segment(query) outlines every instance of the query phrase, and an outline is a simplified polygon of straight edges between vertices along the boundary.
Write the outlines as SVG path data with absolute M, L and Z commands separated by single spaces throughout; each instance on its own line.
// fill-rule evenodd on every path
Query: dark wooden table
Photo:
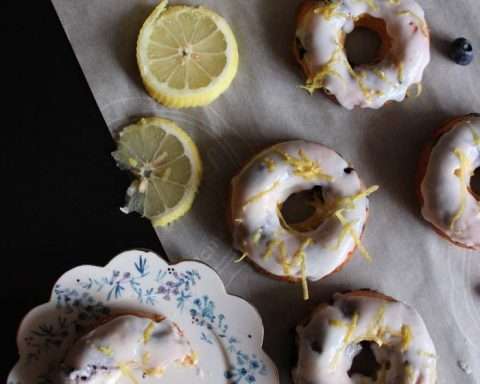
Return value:
M 0 295 L 3 313 L 4 353 L 0 379 L 5 378 L 17 358 L 15 339 L 17 327 L 23 316 L 32 308 L 48 300 L 52 286 L 62 273 L 75 266 L 83 264 L 102 265 L 122 250 L 140 247 L 162 252 L 161 246 L 149 223 L 137 216 L 126 216 L 119 211 L 129 179 L 128 175 L 117 169 L 110 155 L 114 144 L 92 96 L 52 5 L 46 0 L 28 2 L 10 0 L 2 4 L 3 11 L 0 23 L 5 38 L 2 53 L 3 80 L 7 85 L 3 90 L 3 120 L 1 124 L 2 207 L 1 216 L 2 222 L 1 251 L 3 263 Z

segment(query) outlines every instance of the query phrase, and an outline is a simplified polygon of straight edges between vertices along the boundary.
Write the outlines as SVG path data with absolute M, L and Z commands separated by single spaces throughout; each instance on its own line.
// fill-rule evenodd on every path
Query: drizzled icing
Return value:
M 378 109 L 390 100 L 402 101 L 407 94 L 409 87 L 421 82 L 424 70 L 430 61 L 429 33 L 422 8 L 413 0 L 326 0 L 320 2 L 302 17 L 297 28 L 296 35 L 306 52 L 301 59 L 306 69 L 308 78 L 305 88 L 310 92 L 322 88 L 328 93 L 333 94 L 341 105 L 348 109 L 358 106 Z M 365 15 L 384 20 L 388 36 L 391 41 L 391 48 L 384 59 L 376 65 L 361 65 L 353 69 L 348 62 L 343 46 L 344 35 L 353 31 L 356 21 Z
M 470 180 L 473 173 L 480 165 L 480 116 L 470 115 L 455 124 L 449 131 L 442 135 L 432 150 L 424 178 L 421 184 L 421 190 L 423 201 L 422 214 L 424 218 L 455 242 L 470 248 L 480 249 L 480 203 L 470 190 Z
M 295 384 L 348 384 L 352 383 L 373 384 L 432 384 L 436 383 L 436 351 L 423 321 L 415 310 L 402 303 L 363 293 L 356 292 L 349 294 L 335 294 L 333 306 L 321 305 L 314 312 L 306 325 L 297 327 L 298 363 L 292 374 Z M 360 352 L 362 341 L 370 341 L 371 349 L 379 366 L 375 380 L 355 372 L 350 378 L 348 374 L 355 356 Z
M 113 384 L 118 382 L 123 378 L 129 379 L 125 382 L 138 383 L 137 377 L 147 376 L 160 377 L 171 364 L 195 365 L 195 355 L 190 346 L 175 324 L 165 319 L 159 322 L 146 318 L 129 315 L 125 315 L 116 318 L 107 323 L 100 326 L 78 340 L 68 352 L 62 366 L 61 378 L 58 382 L 64 384 L 84 383 L 97 384 Z
M 260 267 L 271 274 L 303 282 L 304 291 L 307 299 L 306 280 L 317 280 L 331 273 L 341 265 L 359 242 L 367 217 L 368 205 L 367 195 L 374 189 L 365 191 L 357 174 L 342 157 L 332 150 L 322 145 L 301 141 L 292 141 L 275 145 L 256 156 L 247 165 L 232 181 L 231 213 L 233 229 L 234 247 L 242 252 L 244 257 L 248 257 Z M 318 206 L 319 222 L 313 223 L 305 222 L 302 232 L 288 225 L 280 214 L 280 207 L 292 194 L 313 189 L 318 186 L 322 187 L 323 202 Z M 269 167 L 265 159 L 275 163 L 275 168 Z

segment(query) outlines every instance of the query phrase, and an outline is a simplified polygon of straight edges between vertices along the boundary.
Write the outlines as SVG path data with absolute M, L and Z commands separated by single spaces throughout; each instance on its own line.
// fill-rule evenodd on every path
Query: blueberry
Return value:
M 450 58 L 460 65 L 468 65 L 472 62 L 474 57 L 473 48 L 471 44 L 467 39 L 463 38 L 459 38 L 452 42 L 450 48 L 450 52 L 449 54 Z

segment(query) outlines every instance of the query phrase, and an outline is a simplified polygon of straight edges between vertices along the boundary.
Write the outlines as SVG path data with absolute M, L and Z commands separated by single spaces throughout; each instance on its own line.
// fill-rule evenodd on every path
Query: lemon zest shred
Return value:
M 375 337 L 379 335 L 378 334 L 382 332 L 381 327 L 384 318 L 385 312 L 385 304 L 382 304 L 379 308 L 375 314 L 372 322 L 367 332 L 367 337 L 377 338 Z
M 385 72 L 381 70 L 378 68 L 374 68 L 372 71 L 378 78 L 384 81 L 386 81 L 386 77 L 387 79 Z
M 262 257 L 264 261 L 265 260 L 268 260 L 272 255 L 275 248 L 276 247 L 279 245 L 280 241 L 281 240 L 275 239 L 273 239 L 268 242 L 266 250 Z
M 100 346 L 96 347 L 96 349 L 103 354 L 108 357 L 112 357 L 113 355 L 113 351 L 111 347 L 107 346 Z
M 424 20 L 416 14 L 413 12 L 409 10 L 406 10 L 396 13 L 400 16 L 410 16 L 417 21 L 417 22 L 422 33 L 425 37 L 428 37 L 429 35 L 428 29 Z
M 120 363 L 118 366 L 122 374 L 129 379 L 132 383 L 137 384 L 139 384 L 138 380 L 137 380 L 133 374 L 132 370 L 128 367 L 128 365 L 124 363 Z
M 372 259 L 368 252 L 363 245 L 359 237 L 356 233 L 353 227 L 353 222 L 348 222 L 342 214 L 342 213 L 345 209 L 343 208 L 336 211 L 335 215 L 344 227 L 348 226 L 348 230 L 361 254 L 368 262 L 372 262 Z
M 329 181 L 333 179 L 332 177 L 323 172 L 318 164 L 307 156 L 301 148 L 298 152 L 299 157 L 295 157 L 285 152 L 276 150 L 293 169 L 296 176 L 302 177 L 306 180 L 319 179 L 323 179 Z
M 302 254 L 301 263 L 301 275 L 302 285 L 303 297 L 304 301 L 309 300 L 309 295 L 308 284 L 306 276 L 306 257 L 305 253 Z
M 462 216 L 465 210 L 467 193 L 465 186 L 466 182 L 468 168 L 469 166 L 469 162 L 465 155 L 463 151 L 457 148 L 454 151 L 455 156 L 457 157 L 460 163 L 460 174 L 455 176 L 460 178 L 461 198 L 460 207 L 452 219 L 450 225 L 450 230 L 454 230 L 453 229 L 456 223 Z
M 244 259 L 248 257 L 248 253 L 246 252 L 244 252 L 238 259 L 234 260 L 234 263 L 239 263 L 243 261 Z
M 143 333 L 143 340 L 144 344 L 148 343 L 148 342 L 151 338 L 153 331 L 155 327 L 155 323 L 152 321 L 150 321 Z
M 404 352 L 408 349 L 411 343 L 413 337 L 411 328 L 407 325 L 402 325 L 401 330 L 401 351 Z
M 408 363 L 407 363 L 404 368 L 405 370 L 405 378 L 404 383 L 407 384 L 411 383 L 414 376 L 414 372 L 412 366 Z
M 293 261 L 296 266 L 297 264 L 297 266 L 301 264 L 301 260 L 302 256 L 305 252 L 305 249 L 314 242 L 313 241 L 311 238 L 305 238 L 300 245 L 298 249 L 295 253 L 293 257 Z
M 339 17 L 345 17 L 349 16 L 346 13 L 342 12 L 337 12 L 337 10 L 341 4 L 340 2 L 332 2 L 330 3 L 325 5 L 317 8 L 314 10 L 314 14 L 318 14 L 322 16 L 327 20 L 331 20 L 331 18 L 336 16 Z
M 290 226 L 286 221 L 281 212 L 281 208 L 278 204 L 276 209 L 277 211 L 277 216 L 282 226 L 287 232 L 292 233 L 297 233 L 297 231 Z
M 282 239 L 279 244 L 279 250 L 280 260 L 283 270 L 286 275 L 290 275 L 291 269 L 291 264 L 289 260 L 288 261 L 288 256 L 286 246 L 284 241 Z
M 335 369 L 338 363 L 338 359 L 339 359 L 342 352 L 344 351 L 348 344 L 351 340 L 356 329 L 358 325 L 359 313 L 355 312 L 350 323 L 347 326 L 347 330 L 343 339 L 341 347 L 337 350 L 330 364 L 330 369 Z
M 151 354 L 148 352 L 144 352 L 142 356 L 142 363 L 144 366 L 147 365 L 151 358 Z
M 434 359 L 435 359 L 438 357 L 434 354 L 426 351 L 420 350 L 418 350 L 416 351 L 417 355 Z
M 400 0 L 388 0 L 388 3 L 392 5 L 398 5 L 400 4 Z
M 275 161 L 270 158 L 267 157 L 263 159 L 262 164 L 267 168 L 269 172 L 273 172 L 276 168 L 276 164 Z
M 252 240 L 254 244 L 258 244 L 259 241 L 262 235 L 262 229 L 260 226 L 254 233 L 252 237 Z
M 331 57 L 320 69 L 314 76 L 308 79 L 305 85 L 301 87 L 311 94 L 313 94 L 315 90 L 319 89 L 324 88 L 325 84 L 325 80 L 327 76 L 331 76 L 336 77 L 343 81 L 345 81 L 340 74 L 335 70 L 331 67 L 339 61 L 337 55 L 342 51 L 339 45 L 333 53 Z
M 278 187 L 279 183 L 278 181 L 277 181 L 273 183 L 271 187 L 270 187 L 264 191 L 258 193 L 246 200 L 246 201 L 243 206 L 243 209 L 245 209 L 248 205 L 253 203 L 259 200 L 269 193 L 273 191 L 274 189 Z
M 165 369 L 161 367 L 156 367 L 154 368 L 150 368 L 146 369 L 143 371 L 146 376 L 157 376 L 157 377 L 162 375 L 165 373 Z
M 328 325 L 339 328 L 341 327 L 345 327 L 348 325 L 344 321 L 336 319 L 329 319 L 328 323 L 330 324 Z
M 470 129 L 473 137 L 474 143 L 476 146 L 480 146 L 480 134 L 471 126 L 470 125 Z
M 366 76 L 366 73 L 364 72 L 360 75 L 356 73 L 352 70 L 355 74 L 355 76 L 354 77 L 360 89 L 368 101 L 371 101 L 375 96 L 380 97 L 386 95 L 383 91 L 370 88 L 367 86 L 364 80 Z
M 365 198 L 377 191 L 378 191 L 379 187 L 378 185 L 374 185 L 354 195 L 340 198 L 336 203 L 336 206 L 342 208 L 346 208 L 353 209 L 354 207 L 354 203 L 359 200 L 363 198 Z

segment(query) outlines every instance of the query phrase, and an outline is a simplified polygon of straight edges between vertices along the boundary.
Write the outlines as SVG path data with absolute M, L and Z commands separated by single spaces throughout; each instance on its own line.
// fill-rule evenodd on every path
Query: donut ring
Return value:
M 190 344 L 177 324 L 160 315 L 143 313 L 116 315 L 101 321 L 99 325 L 93 328 L 87 333 L 80 337 L 66 350 L 64 359 L 59 368 L 56 382 L 66 384 L 116 382 L 124 375 L 134 379 L 139 376 L 146 378 L 155 378 L 163 375 L 166 369 L 175 364 L 181 364 L 187 366 L 192 366 L 196 364 L 196 356 Z M 146 354 L 149 358 L 145 359 Z
M 475 170 L 480 167 L 480 114 L 472 114 L 457 118 L 444 125 L 436 135 L 435 141 L 427 146 L 420 161 L 419 172 L 419 187 L 422 215 L 441 235 L 458 246 L 480 251 L 480 197 L 475 195 L 470 186 L 470 180 Z
M 234 246 L 238 250 L 261 270 L 272 276 L 293 282 L 303 282 L 304 292 L 307 299 L 306 280 L 318 280 L 336 271 L 346 263 L 357 245 L 368 258 L 365 249 L 361 246 L 360 239 L 368 214 L 368 196 L 376 187 L 364 191 L 362 183 L 354 169 L 336 152 L 320 144 L 302 141 L 290 141 L 270 147 L 256 156 L 233 178 L 231 188 L 231 224 Z M 279 209 L 289 196 L 298 192 L 311 190 L 316 187 L 321 187 L 321 196 L 314 202 L 315 214 L 304 222 L 292 226 L 286 223 Z
M 297 326 L 298 362 L 292 373 L 294 384 L 320 383 L 325 384 L 376 383 L 412 383 L 433 384 L 437 382 L 436 355 L 435 348 L 427 329 L 419 314 L 412 308 L 392 298 L 373 291 L 356 291 L 344 294 L 334 294 L 332 305 L 319 305 L 305 324 Z M 377 366 L 376 380 L 365 374 L 349 372 L 355 356 L 360 353 L 364 344 L 368 342 Z
M 430 60 L 430 33 L 421 7 L 414 0 L 323 0 L 319 1 L 307 0 L 301 6 L 298 14 L 296 36 L 294 48 L 295 55 L 303 69 L 307 78 L 305 89 L 312 93 L 317 89 L 322 89 L 328 95 L 333 97 L 339 104 L 348 109 L 357 107 L 378 109 L 390 101 L 403 101 L 412 85 L 418 85 L 417 92 L 421 91 L 420 85 L 424 71 Z M 345 50 L 346 35 L 353 31 L 357 27 L 364 27 L 377 32 L 383 42 L 375 63 L 359 65 L 353 68 L 347 58 Z

